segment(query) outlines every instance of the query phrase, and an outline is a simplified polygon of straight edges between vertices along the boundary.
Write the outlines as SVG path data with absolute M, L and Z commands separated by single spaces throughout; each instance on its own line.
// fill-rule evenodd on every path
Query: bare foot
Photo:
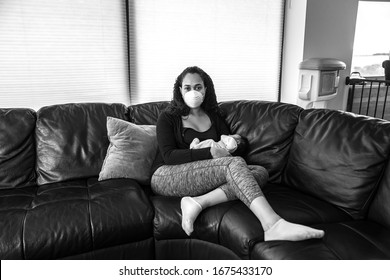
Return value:
M 182 221 L 182 227 L 188 236 L 190 236 L 193 231 L 193 224 L 195 221 L 197 217 L 202 210 L 202 206 L 196 201 L 191 197 L 183 197 L 181 200 Z
M 318 230 L 313 228 L 298 224 L 288 222 L 284 219 L 280 219 L 270 228 L 264 232 L 264 241 L 277 240 L 299 241 L 303 240 L 315 238 L 322 238 L 324 235 L 324 230 Z

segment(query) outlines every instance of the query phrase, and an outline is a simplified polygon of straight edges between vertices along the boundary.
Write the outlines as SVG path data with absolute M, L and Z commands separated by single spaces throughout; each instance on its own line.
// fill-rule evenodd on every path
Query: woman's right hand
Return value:
M 210 152 L 212 156 L 214 159 L 218 158 L 231 156 L 231 155 L 227 150 L 213 146 L 210 148 Z

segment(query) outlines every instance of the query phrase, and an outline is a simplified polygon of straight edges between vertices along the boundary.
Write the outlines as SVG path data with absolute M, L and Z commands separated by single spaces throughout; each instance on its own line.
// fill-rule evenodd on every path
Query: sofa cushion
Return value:
M 140 241 L 152 237 L 152 230 L 153 210 L 148 199 L 139 185 L 132 179 L 120 179 L 98 182 L 96 177 L 86 180 L 77 180 L 45 185 L 30 190 L 26 189 L 24 194 L 18 188 L 14 193 L 10 193 L 11 190 L 0 192 L 0 199 L 7 202 L 5 208 L 1 202 L 0 220 L 2 224 L 2 239 L 0 253 L 0 258 L 49 259 L 62 258 Z
M 191 237 L 222 245 L 230 249 L 241 258 L 245 259 L 249 258 L 254 245 L 264 240 L 264 234 L 260 223 L 251 211 L 239 200 L 224 203 L 205 209 L 197 218 L 194 224 L 194 231 Z M 344 211 L 330 204 L 296 190 L 277 184 L 268 184 L 264 189 L 264 193 L 271 205 L 277 213 L 289 221 L 308 225 L 312 225 L 320 223 L 327 223 L 352 220 L 352 218 Z M 172 197 L 154 196 L 152 200 L 155 209 L 154 226 L 154 235 L 157 240 L 188 238 L 181 227 L 181 221 L 180 198 Z
M 364 217 L 386 163 L 390 150 L 390 122 L 332 110 L 309 109 L 302 112 L 298 125 L 295 132 L 290 154 L 283 178 L 284 183 L 318 198 L 342 208 L 357 219 Z
M 227 260 L 239 260 L 238 256 L 236 255 L 230 250 L 223 246 L 216 244 L 196 239 L 171 239 L 167 240 L 156 241 L 156 258 L 160 260 Z
M 276 184 L 269 184 L 263 189 L 265 196 L 274 210 L 283 218 L 291 222 L 312 226 L 321 223 L 328 223 L 352 219 L 344 212 L 330 204 L 298 191 L 292 190 L 282 185 Z M 229 248 L 242 258 L 250 258 L 250 254 L 255 244 L 264 240 L 264 233 L 260 223 L 254 215 L 243 203 L 239 202 L 231 207 L 219 220 L 220 222 L 218 231 L 219 237 L 219 243 Z M 204 223 L 212 219 L 203 217 Z
M 130 121 L 136 124 L 147 125 L 156 125 L 159 116 L 169 104 L 169 102 L 165 101 L 162 101 L 158 102 L 153 102 L 138 104 L 133 105 L 128 107 L 128 117 Z
M 41 108 L 37 113 L 36 137 L 37 149 L 37 164 L 36 168 L 38 176 L 37 180 L 39 184 L 44 184 L 89 177 L 98 176 L 109 144 L 107 135 L 106 122 L 107 116 L 123 119 L 126 119 L 126 106 L 122 104 L 82 103 L 74 104 L 55 105 Z
M 152 196 L 151 199 L 155 210 L 154 223 L 154 235 L 156 240 L 173 239 L 179 239 L 188 238 L 181 226 L 181 220 L 180 197 Z M 194 226 L 194 233 L 190 236 L 215 243 L 219 243 L 219 238 L 218 234 L 221 217 L 235 204 L 239 201 L 234 202 L 229 202 L 220 204 L 203 210 L 196 220 Z
M 325 230 L 325 235 L 323 239 L 314 239 L 297 242 L 279 241 L 272 241 L 259 243 L 255 245 L 251 255 L 251 259 L 290 259 L 313 260 L 317 259 L 330 260 L 334 259 L 349 260 L 375 260 L 382 259 L 386 260 L 390 259 L 390 238 L 389 240 L 390 231 L 384 227 L 376 223 L 363 220 L 351 221 L 336 223 L 316 225 L 316 227 Z
M 99 176 L 99 180 L 105 180 L 113 178 L 132 178 L 143 184 L 149 184 L 151 179 L 152 165 L 157 153 L 157 149 L 156 126 L 152 125 L 137 125 L 117 118 L 107 117 L 107 124 L 108 136 L 110 143 Z
M 35 185 L 35 173 L 35 145 L 34 134 L 36 118 L 36 112 L 30 109 L 0 109 L 0 189 Z
M 298 116 L 303 109 L 295 105 L 272 102 L 256 101 L 233 101 L 229 102 L 221 102 L 220 107 L 226 114 L 226 121 L 230 128 L 232 134 L 238 134 L 247 138 L 249 143 L 249 148 L 245 157 L 248 164 L 255 164 L 263 166 L 268 170 L 271 182 L 280 182 L 280 175 L 285 166 L 293 137 L 295 128 L 298 122 Z
M 351 216 L 348 212 L 325 201 L 317 198 L 308 194 L 281 184 L 268 184 L 263 190 L 265 196 L 275 211 L 282 217 L 291 222 L 309 225 L 324 223 L 328 223 L 352 220 Z
M 378 189 L 370 206 L 368 217 L 371 220 L 381 224 L 385 226 L 390 230 L 390 201 L 389 203 L 390 195 L 390 162 L 388 162 L 384 174 L 383 172 L 383 177 L 378 187 Z
M 30 208 L 33 200 L 36 195 L 38 187 L 34 186 L 35 187 L 30 187 L 7 189 L 0 189 L 0 260 L 11 259 L 25 259 L 25 253 L 23 245 L 24 224 L 26 215 Z
M 69 256 L 62 259 L 71 260 L 150 260 L 155 259 L 155 245 L 153 237 L 149 237 L 149 238 L 141 241 L 124 244 L 119 245 L 87 252 L 82 254 Z

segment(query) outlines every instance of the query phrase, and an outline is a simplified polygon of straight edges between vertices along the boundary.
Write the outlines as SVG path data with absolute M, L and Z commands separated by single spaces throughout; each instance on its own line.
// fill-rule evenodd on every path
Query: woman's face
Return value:
M 205 89 L 204 83 L 202 79 L 199 74 L 195 73 L 189 73 L 185 75 L 182 82 L 182 86 L 180 87 L 181 93 L 184 99 L 184 94 L 188 92 L 189 91 L 194 90 L 200 92 L 203 96 L 204 98 L 206 91 L 206 87 Z

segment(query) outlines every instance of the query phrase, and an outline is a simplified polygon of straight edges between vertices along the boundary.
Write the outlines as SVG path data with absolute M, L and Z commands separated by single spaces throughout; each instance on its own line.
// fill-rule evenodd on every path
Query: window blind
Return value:
M 217 95 L 218 101 L 245 99 L 276 101 L 278 99 L 282 45 L 284 0 L 147 0 L 129 0 L 130 66 L 131 88 L 131 103 L 138 103 L 171 99 L 174 81 L 184 68 L 195 65 L 206 71 L 213 79 Z
M 129 103 L 129 83 L 128 66 L 126 0 L 81 0 L 63 1 L 41 0 L 1 0 L 0 5 L 0 107 L 26 107 L 36 109 L 47 105 L 72 102 L 114 102 Z

